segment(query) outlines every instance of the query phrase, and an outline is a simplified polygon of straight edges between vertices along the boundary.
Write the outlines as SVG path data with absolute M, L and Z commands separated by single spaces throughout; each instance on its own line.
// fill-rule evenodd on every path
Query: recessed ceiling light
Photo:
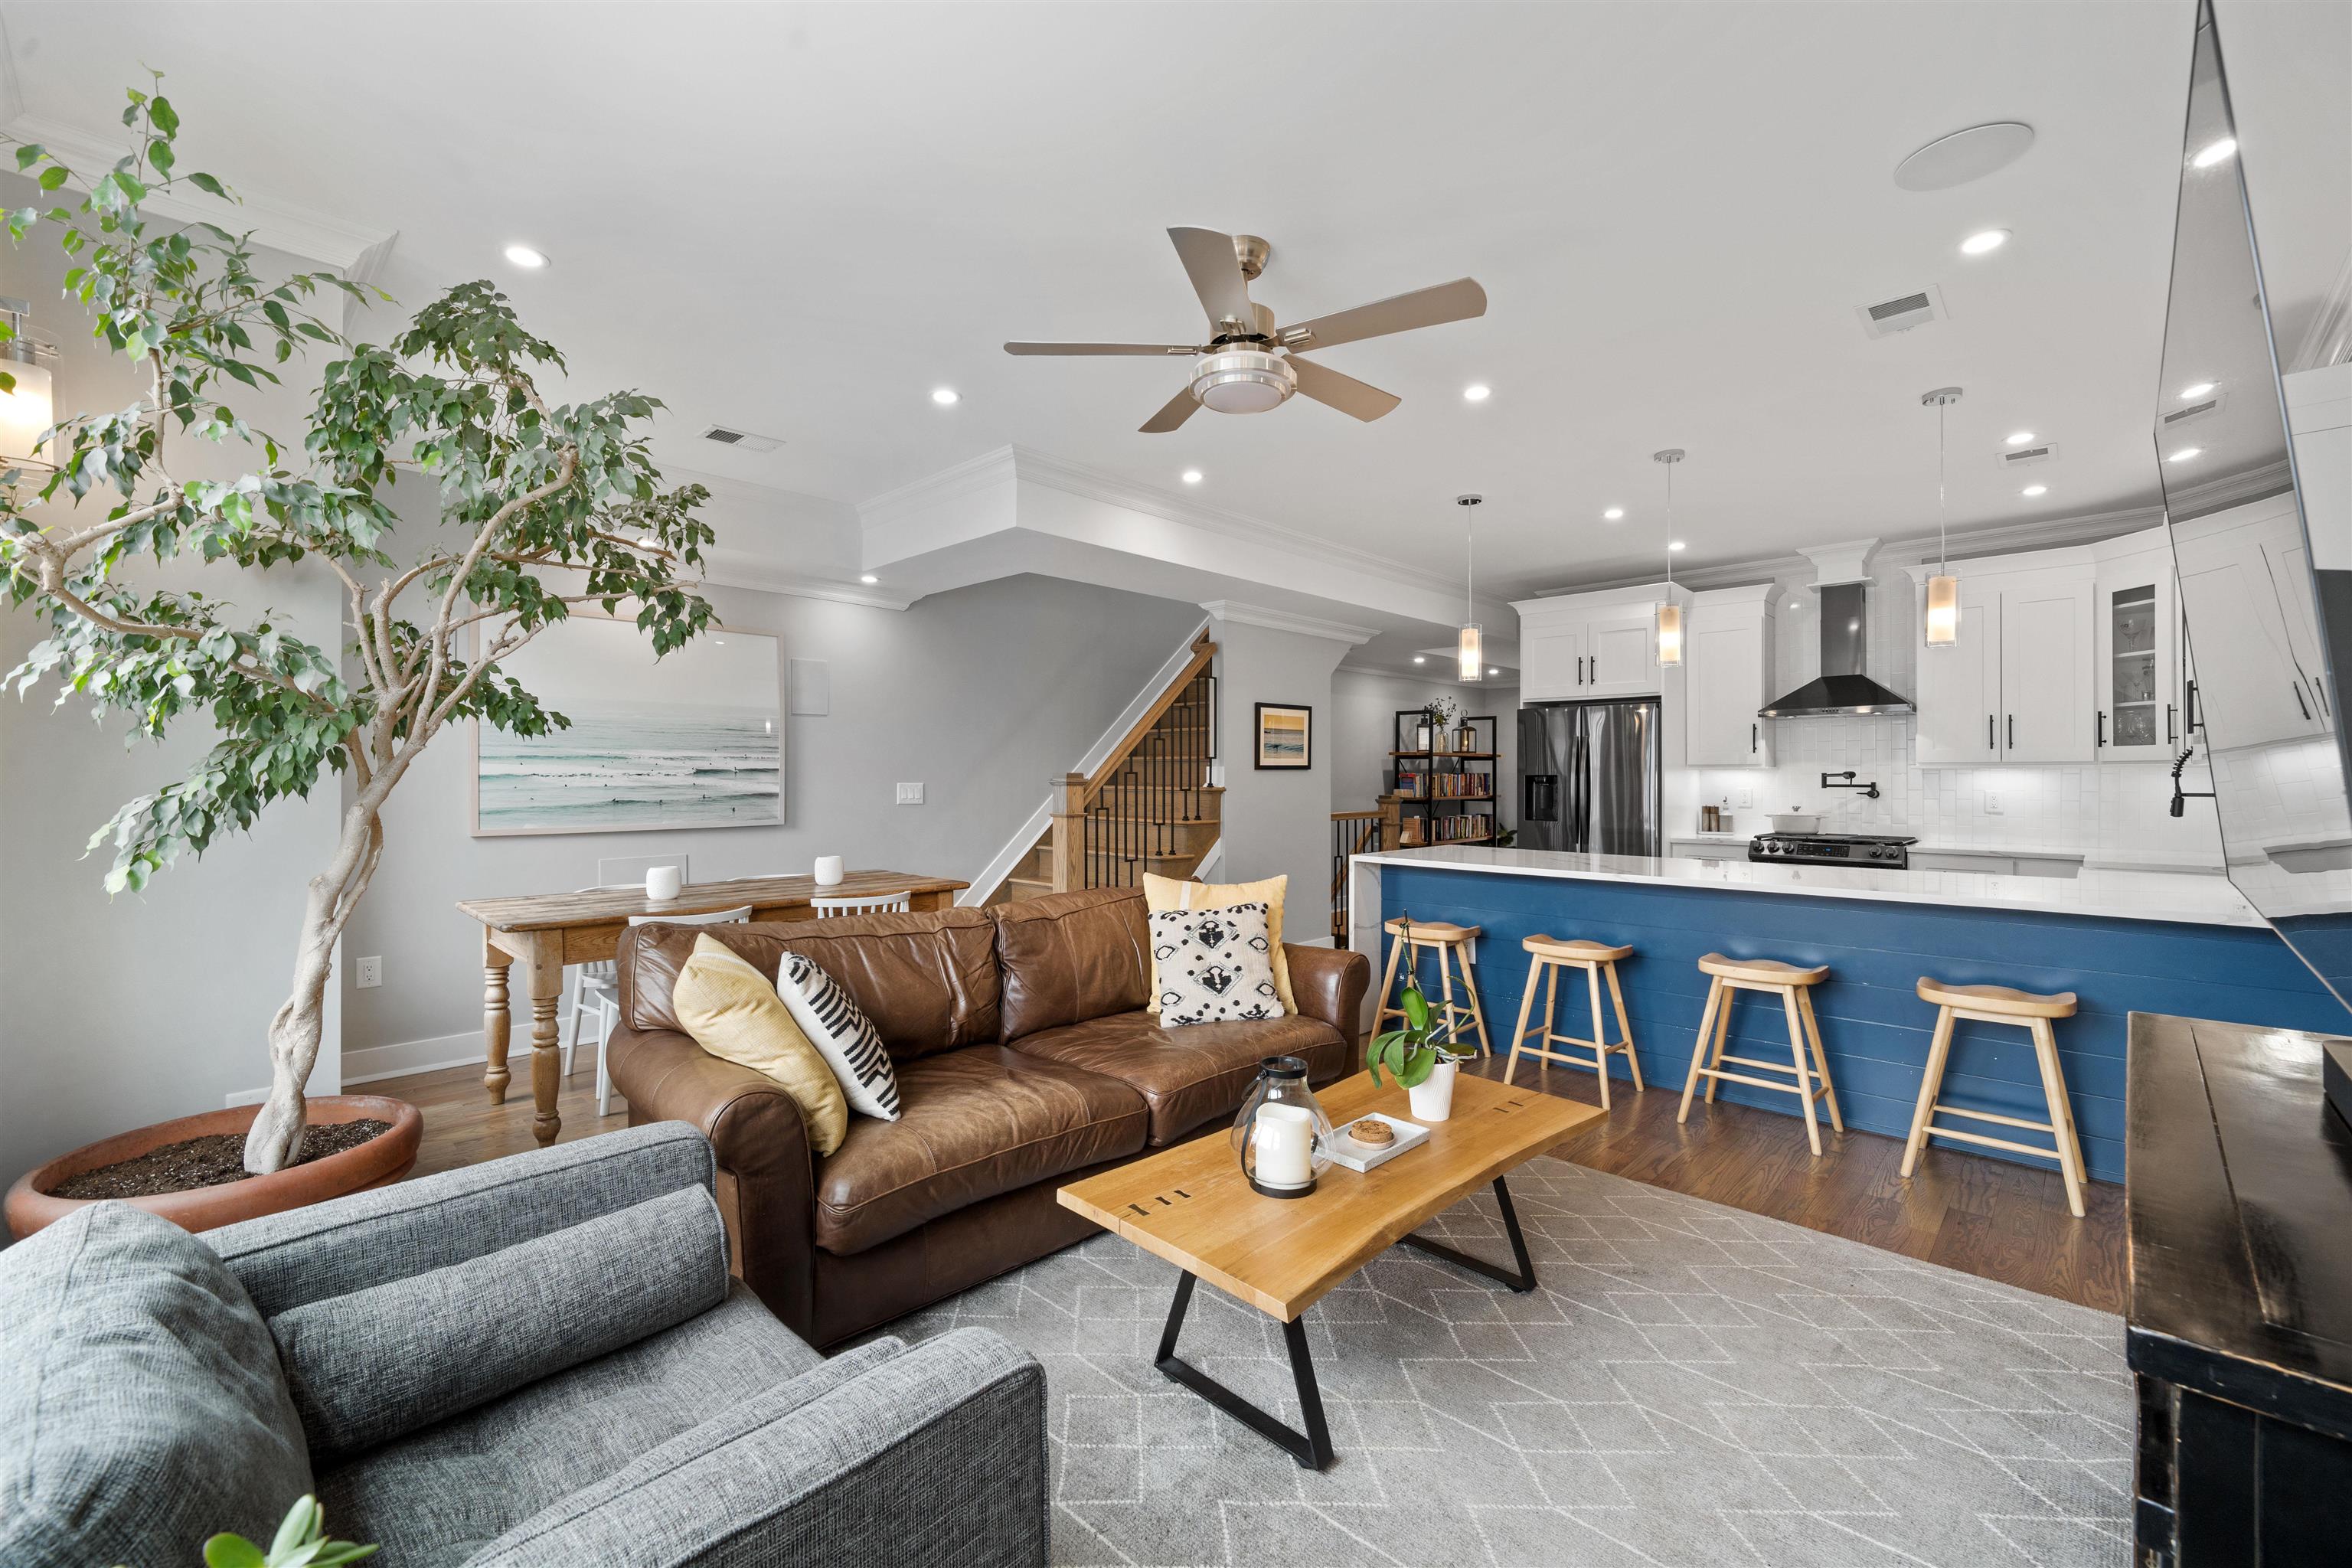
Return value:
M 2201 454 L 2201 447 L 2190 447 L 2183 448 L 2169 455 L 2168 461 L 2179 463 L 2191 459 Z
M 931 395 L 931 400 L 936 404 L 942 406 L 951 405 L 960 401 L 960 395 L 952 389 L 943 386 L 934 389 Z
M 2196 153 L 2191 160 L 2192 166 L 2199 169 L 2210 168 L 2229 159 L 2236 151 L 2237 143 L 2234 138 L 2225 137 L 2210 143 Z
M 1685 542 L 1679 541 L 1670 542 L 1669 547 L 1670 551 L 1676 552 L 1684 551 L 1685 547 Z
M 2022 446 L 2032 442 L 2035 438 L 2034 432 L 2028 430 L 2012 433 L 2006 437 L 2007 444 L 2013 446 Z
M 1603 516 L 1604 520 L 1612 521 L 1622 520 L 1625 514 L 1622 507 L 1612 507 L 1604 511 Z
M 1486 670 L 1486 675 L 1491 678 L 1500 675 L 1499 667 L 1488 667 Z
M 637 538 L 635 543 L 638 548 L 648 550 L 656 550 L 660 548 L 660 540 L 656 537 L 649 535 Z
M 879 580 L 877 575 L 871 574 L 865 574 L 860 576 L 859 580 L 861 584 L 870 585 L 878 584 Z
M 2211 394 L 2215 389 L 2216 384 L 2208 381 L 2196 383 L 2183 388 L 2178 395 L 2181 401 L 2194 401 Z
M 1198 469 L 1187 469 L 1181 473 L 1181 478 L 1183 482 L 1189 485 L 1196 485 L 1202 482 L 1203 478 L 1202 472 Z
M 548 258 L 542 253 L 532 247 L 519 244 L 507 246 L 503 253 L 507 260 L 512 265 L 528 269 L 539 269 L 548 265 Z
M 1463 395 L 1466 401 L 1480 402 L 1486 400 L 1491 395 L 1491 388 L 1484 384 L 1474 384 L 1465 388 Z
M 2034 484 L 2023 488 L 2021 493 L 2026 497 L 2038 497 L 2047 493 L 2047 485 Z
M 1425 664 L 1426 660 L 1424 656 L 1415 655 L 1412 659 L 1412 663 L 1416 665 L 1421 665 Z
M 2011 231 L 2006 229 L 1989 229 L 1968 237 L 1958 247 L 1963 254 L 1972 256 L 1987 254 L 2000 247 L 2011 237 Z

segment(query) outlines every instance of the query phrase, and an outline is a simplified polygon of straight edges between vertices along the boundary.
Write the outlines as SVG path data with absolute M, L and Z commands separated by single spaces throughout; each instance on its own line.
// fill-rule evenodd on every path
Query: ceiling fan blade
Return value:
M 1242 323 L 1244 331 L 1255 330 L 1255 316 L 1231 235 L 1196 227 L 1172 227 L 1167 230 L 1211 322 L 1221 327 L 1228 321 Z
M 1297 376 L 1297 392 L 1365 422 L 1375 421 L 1399 405 L 1401 398 L 1335 370 L 1305 359 L 1294 353 L 1286 357 Z
M 1283 328 L 1279 335 L 1285 345 L 1319 350 L 1329 346 L 1484 315 L 1487 302 L 1485 291 L 1475 279 L 1465 279 L 1397 296 Z
M 1194 345 L 1130 343 L 1007 342 L 1003 346 L 1009 354 L 1026 356 L 1078 356 L 1138 355 L 1159 356 L 1193 355 L 1206 351 Z
M 1141 433 L 1169 433 L 1178 428 L 1201 406 L 1188 385 L 1139 428 Z

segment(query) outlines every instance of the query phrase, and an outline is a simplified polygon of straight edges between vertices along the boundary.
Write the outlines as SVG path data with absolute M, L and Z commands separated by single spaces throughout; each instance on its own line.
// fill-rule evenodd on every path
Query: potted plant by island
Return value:
M 430 743 L 471 721 L 535 736 L 568 724 L 501 671 L 501 663 L 585 603 L 633 616 L 657 655 L 709 626 L 712 609 L 688 584 L 713 533 L 696 515 L 703 488 L 665 489 L 646 447 L 656 400 L 631 391 L 555 404 L 536 379 L 564 365 L 488 281 L 462 283 L 418 312 L 390 347 L 352 345 L 312 307 L 321 298 L 388 297 L 323 271 L 271 281 L 257 270 L 250 237 L 232 231 L 236 197 L 215 176 L 178 169 L 179 121 L 158 79 L 122 113 L 133 149 L 107 171 L 71 171 L 38 143 L 15 142 L 15 164 L 55 205 L 5 213 L 11 245 L 54 235 L 65 251 L 64 292 L 89 312 L 94 342 L 139 368 L 145 390 L 128 408 L 47 412 L 30 452 L 0 459 L 0 572 L 12 606 L 44 621 L 46 636 L 5 681 L 19 696 L 47 680 L 155 739 L 188 721 L 218 737 L 191 772 L 123 805 L 89 842 L 112 847 L 108 889 L 138 891 L 160 869 L 253 824 L 271 804 L 324 785 L 345 798 L 334 855 L 309 884 L 291 993 L 266 1026 L 272 1080 L 266 1103 L 131 1131 L 53 1161 L 21 1178 L 6 1197 L 7 1223 L 19 1237 L 70 1211 L 78 1193 L 125 1197 L 195 1230 L 394 1180 L 413 1163 L 422 1124 L 414 1108 L 374 1096 L 304 1098 L 319 1049 L 334 948 L 385 853 L 384 804 Z M 299 564 L 340 581 L 349 644 L 321 646 L 270 616 L 240 615 L 234 601 L 263 597 L 257 576 Z M 331 354 L 299 438 L 274 437 L 249 425 L 229 400 L 279 378 L 271 366 L 312 351 Z M 174 471 L 174 459 L 209 447 L 260 465 L 225 482 Z M 32 348 L 0 321 L 0 395 L 14 395 Z M 156 197 L 219 203 L 221 225 L 156 217 Z M 153 588 L 149 562 L 219 577 L 218 589 Z M 425 478 L 395 507 L 393 486 L 402 474 Z
M 1365 1066 L 1375 1085 L 1381 1084 L 1383 1068 L 1408 1093 L 1410 1114 L 1416 1121 L 1433 1122 L 1447 1121 L 1459 1063 L 1468 1054 L 1453 1051 L 1451 1038 L 1442 1038 L 1433 1025 L 1433 1012 L 1415 976 L 1408 976 L 1401 998 L 1406 1026 L 1376 1035 L 1366 1047 Z

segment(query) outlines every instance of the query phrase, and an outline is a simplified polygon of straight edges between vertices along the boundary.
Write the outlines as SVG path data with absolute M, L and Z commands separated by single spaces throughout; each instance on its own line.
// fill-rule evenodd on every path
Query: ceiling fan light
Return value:
M 1459 627 L 1456 654 L 1458 679 L 1465 682 L 1481 682 L 1485 679 L 1482 629 L 1478 623 L 1467 623 Z
M 1213 412 L 1227 414 L 1252 414 L 1268 411 L 1281 405 L 1296 391 L 1296 374 L 1281 356 L 1255 350 L 1227 350 L 1201 356 L 1191 388 L 1196 400 Z

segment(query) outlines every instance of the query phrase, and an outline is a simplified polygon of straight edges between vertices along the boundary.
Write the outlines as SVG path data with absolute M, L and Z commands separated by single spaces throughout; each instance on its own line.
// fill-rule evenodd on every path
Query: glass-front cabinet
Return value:
M 2188 721 L 2183 708 L 2179 624 L 2170 551 L 2137 551 L 2099 563 L 2096 580 L 2096 745 L 2100 760 L 2169 762 L 2185 742 Z

